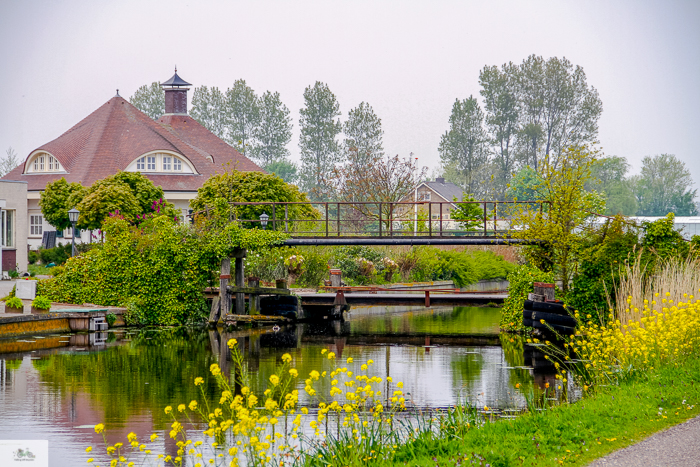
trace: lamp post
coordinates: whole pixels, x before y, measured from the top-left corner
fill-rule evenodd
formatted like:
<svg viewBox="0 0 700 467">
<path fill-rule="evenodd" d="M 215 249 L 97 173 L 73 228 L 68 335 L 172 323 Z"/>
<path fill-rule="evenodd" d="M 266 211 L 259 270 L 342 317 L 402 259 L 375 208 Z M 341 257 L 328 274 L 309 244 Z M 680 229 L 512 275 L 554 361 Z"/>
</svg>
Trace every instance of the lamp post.
<svg viewBox="0 0 700 467">
<path fill-rule="evenodd" d="M 265 230 L 268 223 L 269 216 L 265 213 L 263 213 L 259 216 L 263 229 Z"/>
<path fill-rule="evenodd" d="M 75 232 L 76 224 L 78 220 L 80 212 L 77 209 L 73 208 L 68 211 L 69 220 L 72 225 L 72 251 L 71 256 L 76 256 L 75 239 Z"/>
</svg>

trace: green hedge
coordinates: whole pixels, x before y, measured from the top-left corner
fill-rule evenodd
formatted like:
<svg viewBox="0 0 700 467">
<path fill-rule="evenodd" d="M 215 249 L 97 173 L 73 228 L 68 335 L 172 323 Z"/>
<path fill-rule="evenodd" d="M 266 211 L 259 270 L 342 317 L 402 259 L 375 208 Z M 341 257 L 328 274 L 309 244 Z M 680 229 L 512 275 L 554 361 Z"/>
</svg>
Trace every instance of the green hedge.
<svg viewBox="0 0 700 467">
<path fill-rule="evenodd" d="M 159 216 L 135 226 L 117 217 L 106 220 L 102 227 L 106 237 L 105 242 L 78 256 L 69 259 L 64 266 L 54 269 L 55 278 L 40 282 L 39 293 L 55 301 L 73 303 L 92 303 L 104 306 L 128 306 L 132 322 L 144 325 L 186 323 L 202 319 L 206 312 L 203 290 L 209 285 L 219 267 L 219 259 L 238 246 L 256 250 L 280 241 L 284 235 L 268 231 L 254 230 L 243 231 L 234 224 L 221 231 L 201 231 L 193 227 L 177 225 L 167 216 Z"/>
<path fill-rule="evenodd" d="M 526 265 L 523 265 L 518 267 L 507 276 L 507 280 L 509 281 L 508 294 L 501 311 L 501 321 L 500 325 L 501 329 L 509 331 L 516 331 L 525 329 L 523 325 L 523 320 L 524 302 L 527 298 L 528 293 L 533 293 L 534 282 L 554 283 L 554 272 L 544 272 L 535 267 Z"/>
</svg>

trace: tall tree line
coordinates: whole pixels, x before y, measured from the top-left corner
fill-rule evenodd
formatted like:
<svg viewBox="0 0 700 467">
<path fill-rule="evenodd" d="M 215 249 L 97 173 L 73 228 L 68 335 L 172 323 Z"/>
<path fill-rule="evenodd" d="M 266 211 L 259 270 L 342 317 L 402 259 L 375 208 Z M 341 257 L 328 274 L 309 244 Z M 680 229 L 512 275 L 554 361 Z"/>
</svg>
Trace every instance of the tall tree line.
<svg viewBox="0 0 700 467">
<path fill-rule="evenodd" d="M 293 126 L 289 110 L 281 100 L 279 93 L 268 91 L 259 96 L 242 80 L 238 80 L 225 92 L 216 87 L 199 86 L 193 89 L 190 115 L 208 129 L 262 166 L 265 170 L 276 173 L 289 182 L 298 183 L 313 199 L 327 200 L 336 196 L 339 190 L 336 170 L 345 166 L 352 167 L 351 173 L 363 173 L 355 167 L 369 167 L 382 161 L 387 165 L 390 160 L 384 160 L 383 135 L 381 121 L 370 104 L 363 102 L 349 111 L 346 121 L 341 122 L 340 107 L 336 97 L 326 83 L 317 82 L 304 90 L 304 106 L 300 111 L 300 138 L 299 143 L 301 162 L 298 167 L 289 160 L 290 152 L 287 147 L 291 139 Z M 157 82 L 139 88 L 130 99 L 131 103 L 155 120 L 164 113 L 164 92 Z"/>
<path fill-rule="evenodd" d="M 483 109 L 475 96 L 455 101 L 449 121 L 449 129 L 442 137 L 438 148 L 446 178 L 460 185 L 469 193 L 481 197 L 504 199 L 507 187 L 514 173 L 525 166 L 538 171 L 543 161 L 556 167 L 564 150 L 570 146 L 596 142 L 598 130 L 598 121 L 602 112 L 602 103 L 595 88 L 588 85 L 582 67 L 574 65 L 565 58 L 553 57 L 547 60 L 533 54 L 518 65 L 511 62 L 500 66 L 484 66 L 479 76 Z"/>
</svg>

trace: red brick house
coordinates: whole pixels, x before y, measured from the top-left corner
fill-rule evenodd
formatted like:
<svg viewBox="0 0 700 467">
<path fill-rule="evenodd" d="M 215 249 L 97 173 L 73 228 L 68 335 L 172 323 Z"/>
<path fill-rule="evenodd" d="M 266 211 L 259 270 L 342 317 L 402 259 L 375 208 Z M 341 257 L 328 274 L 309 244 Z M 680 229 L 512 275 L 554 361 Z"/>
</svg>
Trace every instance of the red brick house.
<svg viewBox="0 0 700 467">
<path fill-rule="evenodd" d="M 187 92 L 190 85 L 176 74 L 162 85 L 165 91 L 165 114 L 155 122 L 118 94 L 56 139 L 40 146 L 30 153 L 24 163 L 6 175 L 3 179 L 28 182 L 28 243 L 33 249 L 40 245 L 44 230 L 56 230 L 44 221 L 38 202 L 46 184 L 62 177 L 69 182 L 78 182 L 86 186 L 119 171 L 139 171 L 163 189 L 167 200 L 186 213 L 189 203 L 207 178 L 228 166 L 243 171 L 262 171 L 262 169 L 208 130 L 187 114 Z M 83 241 L 90 237 L 85 233 Z"/>
</svg>

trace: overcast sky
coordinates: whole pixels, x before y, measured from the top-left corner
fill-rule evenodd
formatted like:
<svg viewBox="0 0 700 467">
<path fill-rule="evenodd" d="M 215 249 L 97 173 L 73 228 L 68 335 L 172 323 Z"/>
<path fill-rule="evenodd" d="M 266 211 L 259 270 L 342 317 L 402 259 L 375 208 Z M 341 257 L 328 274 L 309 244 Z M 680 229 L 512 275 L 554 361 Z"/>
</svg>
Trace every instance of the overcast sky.
<svg viewBox="0 0 700 467">
<path fill-rule="evenodd" d="M 563 57 L 584 68 L 589 84 L 598 89 L 603 105 L 599 137 L 605 154 L 626 156 L 637 172 L 644 156 L 671 152 L 687 163 L 696 182 L 700 182 L 700 151 L 694 137 L 700 136 L 700 1 L 494 1 L 244 1 L 31 1 L 0 0 L 0 151 L 12 146 L 22 159 L 39 146 L 55 138 L 110 99 L 117 89 L 127 99 L 141 85 L 170 78 L 176 64 L 180 76 L 194 85 L 219 86 L 223 91 L 241 77 L 257 92 L 278 91 L 294 117 L 294 138 L 289 148 L 298 160 L 298 118 L 305 88 L 318 80 L 327 83 L 338 99 L 344 119 L 350 109 L 366 100 L 383 121 L 385 151 L 390 154 L 415 154 L 421 164 L 433 168 L 440 164 L 437 149 L 455 99 L 479 94 L 478 73 L 486 65 L 499 65 L 511 61 L 519 63 L 530 54 Z"/>
</svg>

